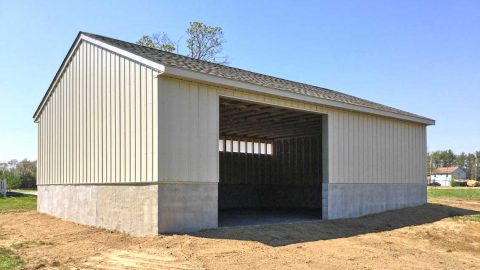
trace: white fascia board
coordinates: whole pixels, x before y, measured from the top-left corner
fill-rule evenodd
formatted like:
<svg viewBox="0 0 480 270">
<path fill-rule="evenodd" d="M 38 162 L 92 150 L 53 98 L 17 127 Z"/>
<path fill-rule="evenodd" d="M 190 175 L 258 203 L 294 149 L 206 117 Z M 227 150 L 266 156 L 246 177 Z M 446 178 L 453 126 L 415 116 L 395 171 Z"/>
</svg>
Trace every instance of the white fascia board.
<svg viewBox="0 0 480 270">
<path fill-rule="evenodd" d="M 84 40 L 98 46 L 117 54 L 118 54 L 125 57 L 129 59 L 145 65 L 157 71 L 161 74 L 165 71 L 165 66 L 159 63 L 149 60 L 145 58 L 116 47 L 90 37 L 83 34 L 81 34 L 80 39 L 80 40 Z"/>
<path fill-rule="evenodd" d="M 331 107 L 377 115 L 418 123 L 426 125 L 434 125 L 435 121 L 431 119 L 421 117 L 417 117 L 396 113 L 379 110 L 357 105 L 349 104 L 315 97 L 298 94 L 267 87 L 261 86 L 255 84 L 242 82 L 230 79 L 222 78 L 215 76 L 183 69 L 167 66 L 166 66 L 163 74 L 169 76 L 194 80 L 211 84 L 220 85 L 234 88 L 243 89 L 275 96 L 279 96 L 291 99 L 303 101 Z"/>
<path fill-rule="evenodd" d="M 42 111 L 45 105 L 48 101 L 50 97 L 66 67 L 67 67 L 82 41 L 85 41 L 95 45 L 111 52 L 122 56 L 133 61 L 140 63 L 149 67 L 155 70 L 161 75 L 165 70 L 165 66 L 156 62 L 147 59 L 134 54 L 127 51 L 108 44 L 95 39 L 90 37 L 83 34 L 80 35 L 72 46 L 70 53 L 66 57 L 59 71 L 50 86 L 45 97 L 39 106 L 37 111 L 34 116 L 34 122 L 38 122 L 38 118 Z"/>
</svg>

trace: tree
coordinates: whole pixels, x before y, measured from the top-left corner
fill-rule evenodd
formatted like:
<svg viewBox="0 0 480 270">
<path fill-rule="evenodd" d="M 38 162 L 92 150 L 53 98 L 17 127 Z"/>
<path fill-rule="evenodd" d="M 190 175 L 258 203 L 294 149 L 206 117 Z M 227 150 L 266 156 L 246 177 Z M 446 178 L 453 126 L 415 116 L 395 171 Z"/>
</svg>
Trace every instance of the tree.
<svg viewBox="0 0 480 270">
<path fill-rule="evenodd" d="M 36 161 L 30 161 L 26 159 L 17 164 L 17 166 L 15 170 L 16 172 L 20 177 L 21 183 L 21 187 L 24 188 L 34 188 L 36 185 L 36 172 L 37 170 L 36 165 Z"/>
<path fill-rule="evenodd" d="M 9 189 L 13 189 L 20 188 L 22 183 L 21 184 L 21 179 L 19 175 L 17 174 L 15 170 L 3 170 L 1 171 L 0 172 L 0 179 L 5 179 L 7 184 L 7 188 Z"/>
<path fill-rule="evenodd" d="M 136 44 L 144 46 L 158 49 L 170 52 L 172 52 L 176 51 L 176 44 L 173 42 L 171 40 L 165 33 L 154 33 L 156 34 L 149 35 L 145 35 L 136 42 Z"/>
<path fill-rule="evenodd" d="M 188 36 L 187 43 L 187 47 L 190 51 L 190 57 L 201 60 L 209 61 L 219 63 L 226 63 L 228 58 L 217 56 L 222 52 L 224 40 L 223 37 L 224 36 L 222 28 L 217 26 L 209 26 L 201 22 L 191 22 L 189 27 L 186 32 Z"/>
<path fill-rule="evenodd" d="M 452 150 L 447 150 L 443 151 L 436 151 L 431 153 L 432 165 L 434 168 L 443 167 L 453 166 L 455 163 L 455 155 Z"/>
<path fill-rule="evenodd" d="M 452 150 L 446 150 L 444 151 L 436 151 L 428 154 L 427 159 L 427 170 L 432 170 L 439 167 L 454 166 L 458 166 L 465 170 L 467 174 L 467 179 L 473 179 L 480 180 L 480 150 L 473 153 L 462 153 L 458 155 L 454 154 Z"/>
<path fill-rule="evenodd" d="M 32 188 L 36 187 L 36 174 L 37 170 L 36 161 L 30 161 L 26 159 L 20 162 L 15 162 L 15 168 L 7 168 L 0 171 L 0 179 L 7 179 L 7 186 L 9 189 L 22 188 Z"/>
<path fill-rule="evenodd" d="M 222 28 L 217 26 L 209 26 L 201 22 L 190 22 L 190 24 L 186 31 L 188 37 L 186 46 L 189 51 L 188 56 L 196 59 L 208 61 L 216 63 L 227 64 L 227 57 L 219 56 L 223 49 L 224 40 L 224 36 Z M 156 33 L 158 34 L 145 35 L 136 42 L 136 44 L 144 46 L 172 52 L 178 52 L 178 48 L 179 42 L 175 43 L 171 41 L 167 34 L 163 33 Z"/>
</svg>

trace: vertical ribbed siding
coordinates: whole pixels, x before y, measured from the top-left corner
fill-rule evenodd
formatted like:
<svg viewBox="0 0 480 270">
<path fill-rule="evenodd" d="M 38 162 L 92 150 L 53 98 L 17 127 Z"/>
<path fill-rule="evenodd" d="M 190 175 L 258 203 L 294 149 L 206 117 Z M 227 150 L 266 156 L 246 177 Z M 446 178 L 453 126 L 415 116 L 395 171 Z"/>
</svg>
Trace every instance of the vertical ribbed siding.
<svg viewBox="0 0 480 270">
<path fill-rule="evenodd" d="M 335 109 L 319 105 L 269 96 L 238 90 L 222 88 L 217 88 L 218 95 L 274 105 L 310 111 L 328 115 L 328 183 L 425 183 L 426 175 L 425 161 L 426 155 L 426 126 L 421 124 L 362 113 Z"/>
<path fill-rule="evenodd" d="M 158 180 L 158 170 L 154 164 L 158 164 L 158 93 L 157 72 L 140 64 L 83 41 L 72 56 L 63 71 L 39 118 L 38 125 L 38 184 L 66 184 L 151 182 Z"/>
<path fill-rule="evenodd" d="M 217 93 L 217 88 L 200 84 L 169 78 L 161 77 L 158 81 L 159 97 L 159 120 L 158 139 L 159 159 L 158 165 L 160 180 L 171 181 L 218 182 L 218 127 L 219 99 Z"/>
<path fill-rule="evenodd" d="M 425 183 L 425 168 L 424 163 L 426 151 L 425 125 L 378 116 L 330 108 L 298 101 L 290 100 L 230 89 L 223 88 L 177 79 L 164 77 L 159 80 L 159 118 L 159 157 L 160 179 L 170 181 L 218 181 L 218 96 L 224 96 L 321 113 L 328 115 L 328 183 Z M 141 148 L 135 146 L 132 151 Z"/>
</svg>

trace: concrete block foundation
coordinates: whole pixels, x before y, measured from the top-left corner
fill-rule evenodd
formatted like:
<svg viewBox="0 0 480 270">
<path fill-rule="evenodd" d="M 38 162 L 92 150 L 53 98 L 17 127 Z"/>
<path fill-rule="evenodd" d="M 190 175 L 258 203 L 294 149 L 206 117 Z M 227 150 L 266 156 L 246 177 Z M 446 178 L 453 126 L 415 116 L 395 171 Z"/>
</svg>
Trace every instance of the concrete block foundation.
<svg viewBox="0 0 480 270">
<path fill-rule="evenodd" d="M 183 183 L 177 182 L 175 183 L 163 183 L 159 185 L 158 194 L 159 201 L 158 222 L 159 233 L 170 232 L 189 232 L 203 229 L 218 228 L 218 183 L 214 182 L 193 182 Z"/>
<path fill-rule="evenodd" d="M 218 224 L 218 210 L 217 183 L 162 183 L 149 185 L 44 185 L 38 186 L 38 211 L 44 213 L 81 224 L 99 227 L 127 233 L 138 236 L 147 235 L 153 235 L 166 232 L 186 232 L 210 228 L 216 228 Z"/>
<path fill-rule="evenodd" d="M 414 206 L 425 204 L 427 201 L 426 184 L 375 184 L 363 183 L 361 184 L 323 184 L 323 200 L 322 211 L 324 219 L 333 219 L 357 217 L 374 213 Z"/>
<path fill-rule="evenodd" d="M 158 185 L 46 185 L 38 186 L 38 202 L 37 211 L 77 223 L 125 232 L 134 235 L 149 235 L 158 234 Z"/>
<path fill-rule="evenodd" d="M 64 219 L 82 224 L 100 227 L 123 232 L 138 236 L 145 235 L 154 235 L 160 233 L 187 232 L 218 227 L 218 183 L 212 182 L 171 182 L 146 185 L 38 185 L 38 211 Z M 424 204 L 427 200 L 426 193 L 426 186 L 422 184 L 322 184 L 322 219 L 328 219 L 351 218 L 379 212 Z"/>
</svg>

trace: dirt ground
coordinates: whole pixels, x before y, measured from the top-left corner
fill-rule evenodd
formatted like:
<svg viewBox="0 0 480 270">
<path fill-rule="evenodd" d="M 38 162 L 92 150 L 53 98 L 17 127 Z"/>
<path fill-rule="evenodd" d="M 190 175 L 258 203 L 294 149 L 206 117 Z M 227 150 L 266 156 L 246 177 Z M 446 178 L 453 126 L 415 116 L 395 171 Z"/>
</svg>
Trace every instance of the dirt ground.
<svg viewBox="0 0 480 270">
<path fill-rule="evenodd" d="M 27 269 L 213 269 L 404 269 L 480 269 L 480 222 L 466 220 L 460 217 L 480 213 L 480 201 L 463 201 L 437 200 L 423 206 L 404 209 L 355 219 L 305 222 L 301 223 L 211 230 L 185 235 L 166 235 L 147 237 L 132 237 L 122 234 L 75 224 L 32 211 L 0 214 L 0 246 L 11 248 L 25 261 Z"/>
</svg>

